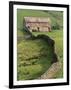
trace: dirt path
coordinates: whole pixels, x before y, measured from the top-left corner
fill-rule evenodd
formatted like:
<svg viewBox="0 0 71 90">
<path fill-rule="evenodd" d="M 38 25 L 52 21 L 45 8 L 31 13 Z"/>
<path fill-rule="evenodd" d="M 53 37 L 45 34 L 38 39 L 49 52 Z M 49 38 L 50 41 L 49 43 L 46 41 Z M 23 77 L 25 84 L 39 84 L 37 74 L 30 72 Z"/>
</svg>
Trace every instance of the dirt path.
<svg viewBox="0 0 71 90">
<path fill-rule="evenodd" d="M 37 79 L 52 79 L 55 75 L 60 69 L 61 67 L 61 63 L 57 62 L 55 63 L 53 63 L 49 69 L 42 75 L 40 75 L 42 76 Z"/>
</svg>

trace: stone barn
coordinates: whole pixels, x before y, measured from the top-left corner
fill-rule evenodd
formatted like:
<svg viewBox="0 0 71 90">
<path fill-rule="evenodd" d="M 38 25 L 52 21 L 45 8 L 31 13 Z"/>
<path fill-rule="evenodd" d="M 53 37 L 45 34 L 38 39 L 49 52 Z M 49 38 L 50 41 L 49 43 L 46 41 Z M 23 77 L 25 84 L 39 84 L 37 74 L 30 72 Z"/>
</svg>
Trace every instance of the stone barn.
<svg viewBox="0 0 71 90">
<path fill-rule="evenodd" d="M 38 31 L 36 32 L 50 32 L 51 30 L 50 19 L 49 18 L 41 17 L 24 17 L 25 21 L 25 24 L 29 31 L 30 29 L 31 33 L 32 31 L 34 32 Z"/>
</svg>

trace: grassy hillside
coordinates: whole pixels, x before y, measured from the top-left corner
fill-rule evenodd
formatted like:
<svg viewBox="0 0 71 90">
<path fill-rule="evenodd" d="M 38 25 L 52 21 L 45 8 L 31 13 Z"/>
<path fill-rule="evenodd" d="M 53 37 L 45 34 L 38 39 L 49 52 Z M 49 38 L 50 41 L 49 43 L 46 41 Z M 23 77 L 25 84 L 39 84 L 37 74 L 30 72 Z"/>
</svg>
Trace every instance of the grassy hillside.
<svg viewBox="0 0 71 90">
<path fill-rule="evenodd" d="M 18 73 L 17 79 L 20 80 L 36 79 L 37 78 L 41 75 L 51 66 L 52 54 L 52 48 L 42 40 L 38 39 L 39 40 L 26 40 L 25 41 L 24 36 L 27 35 L 27 32 L 25 32 L 23 21 L 24 21 L 24 17 L 30 16 L 30 17 L 34 16 L 32 17 L 50 17 L 51 21 L 52 31 L 50 32 L 32 32 L 32 34 L 36 36 L 36 35 L 40 34 L 44 34 L 50 36 L 54 41 L 55 39 L 55 47 L 56 53 L 62 66 L 61 65 L 61 70 L 59 71 L 58 72 L 55 76 L 55 78 L 62 78 L 63 76 L 63 29 L 62 31 L 63 23 L 63 12 L 51 11 L 44 11 L 38 10 L 40 11 L 34 10 L 36 11 L 32 10 L 28 10 L 18 9 L 17 12 L 17 39 L 18 37 L 17 42 L 18 40 L 17 47 L 17 51 L 18 49 L 17 56 L 18 56 L 17 61 L 17 75 Z"/>
<path fill-rule="evenodd" d="M 40 34 L 48 35 L 50 37 L 55 41 L 55 50 L 57 55 L 59 59 L 59 61 L 61 64 L 61 68 L 59 72 L 58 71 L 55 77 L 58 78 L 62 78 L 63 76 L 63 30 L 54 30 L 54 31 L 46 33 L 47 32 L 34 32 L 32 33 L 36 36 Z"/>
<path fill-rule="evenodd" d="M 52 49 L 47 43 L 47 42 L 44 41 L 40 39 L 36 40 L 25 40 L 21 41 L 18 45 L 18 54 L 17 52 L 18 56 L 18 65 L 17 63 L 18 67 L 18 78 L 17 76 L 18 80 L 24 80 L 35 79 L 42 75 L 46 70 L 49 70 L 47 69 L 51 66 L 52 56 L 53 56 Z"/>
</svg>

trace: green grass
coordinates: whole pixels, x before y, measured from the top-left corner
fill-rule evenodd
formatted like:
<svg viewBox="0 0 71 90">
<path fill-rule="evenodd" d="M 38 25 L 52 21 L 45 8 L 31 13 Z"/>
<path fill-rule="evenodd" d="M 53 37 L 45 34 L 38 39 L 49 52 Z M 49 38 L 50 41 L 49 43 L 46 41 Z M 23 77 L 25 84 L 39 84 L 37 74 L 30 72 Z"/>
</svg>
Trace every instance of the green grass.
<svg viewBox="0 0 71 90">
<path fill-rule="evenodd" d="M 51 66 L 52 54 L 52 48 L 48 46 L 48 44 L 42 40 L 38 39 L 40 40 L 26 40 L 28 41 L 24 40 L 20 40 L 22 41 L 18 44 L 18 80 L 26 80 L 35 79 L 41 75 L 47 70 L 49 70 L 47 69 Z M 44 34 L 50 36 L 54 41 L 55 39 L 55 47 L 56 53 L 58 57 L 60 64 L 61 62 L 61 67 L 60 71 L 57 72 L 55 76 L 55 78 L 62 78 L 63 76 L 63 31 L 61 30 L 55 30 L 51 32 L 34 32 L 32 33 L 36 36 L 40 34 Z M 46 54 L 46 58 L 45 56 Z"/>
<path fill-rule="evenodd" d="M 44 41 L 40 39 L 36 40 L 25 40 L 21 41 L 18 45 L 18 54 L 17 52 L 18 60 L 17 64 L 18 66 L 18 70 L 17 68 L 18 72 L 18 78 L 17 76 L 18 80 L 26 80 L 35 79 L 42 75 L 46 70 L 49 70 L 47 69 L 51 66 L 52 56 L 53 52 L 52 54 L 52 48 Z"/>
<path fill-rule="evenodd" d="M 55 77 L 58 78 L 62 78 L 63 76 L 63 30 L 54 30 L 50 32 L 34 32 L 32 33 L 36 36 L 40 34 L 44 34 L 49 36 L 50 37 L 55 41 L 55 51 L 58 57 L 60 64 L 61 62 L 61 67 L 60 71 L 58 71 Z"/>
</svg>

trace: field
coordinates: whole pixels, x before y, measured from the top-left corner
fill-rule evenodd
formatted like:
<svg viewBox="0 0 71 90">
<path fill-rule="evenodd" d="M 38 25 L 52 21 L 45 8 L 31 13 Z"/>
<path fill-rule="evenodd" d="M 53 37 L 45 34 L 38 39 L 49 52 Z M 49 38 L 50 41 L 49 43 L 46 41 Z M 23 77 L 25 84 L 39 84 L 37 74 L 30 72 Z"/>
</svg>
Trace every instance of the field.
<svg viewBox="0 0 71 90">
<path fill-rule="evenodd" d="M 58 56 L 59 61 L 61 64 L 61 68 L 59 72 L 57 73 L 55 77 L 58 78 L 56 77 L 61 78 L 63 77 L 63 30 L 54 30 L 54 31 L 46 33 L 47 32 L 40 32 L 36 33 L 38 32 L 34 32 L 32 33 L 36 36 L 40 34 L 44 34 L 47 35 L 52 38 L 55 42 L 55 49 L 56 53 Z"/>
<path fill-rule="evenodd" d="M 63 37 L 62 22 L 63 24 L 62 17 L 62 12 L 52 12 L 51 10 L 51 12 L 31 10 L 17 10 L 17 39 L 18 37 L 17 42 L 18 40 L 17 47 L 17 58 L 18 56 L 17 61 L 17 80 L 27 80 L 36 79 L 41 76 L 44 72 L 46 72 L 51 65 L 52 57 L 52 48 L 44 41 L 40 39 L 36 40 L 28 39 L 27 40 L 23 37 L 29 34 L 27 32 L 26 33 L 24 28 L 23 21 L 25 16 L 44 17 L 50 17 L 52 22 L 52 31 L 50 32 L 32 32 L 32 34 L 36 36 L 40 34 L 44 34 L 47 35 L 52 38 L 55 42 L 55 50 L 58 57 L 58 59 L 61 64 L 61 69 L 56 73 L 55 78 L 62 78 L 63 76 Z M 55 28 L 58 26 L 58 29 Z"/>
<path fill-rule="evenodd" d="M 35 79 L 40 76 L 50 67 L 52 58 L 52 48 L 49 46 L 48 45 L 46 42 L 40 39 L 36 40 L 23 40 L 22 42 L 18 43 L 18 79 L 20 80 L 24 80 Z"/>
</svg>

